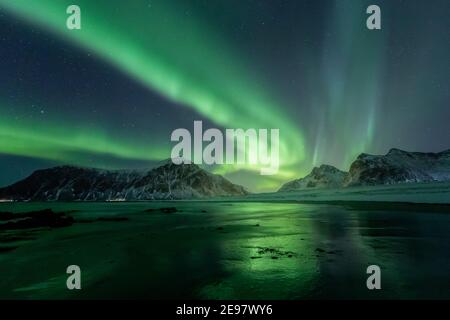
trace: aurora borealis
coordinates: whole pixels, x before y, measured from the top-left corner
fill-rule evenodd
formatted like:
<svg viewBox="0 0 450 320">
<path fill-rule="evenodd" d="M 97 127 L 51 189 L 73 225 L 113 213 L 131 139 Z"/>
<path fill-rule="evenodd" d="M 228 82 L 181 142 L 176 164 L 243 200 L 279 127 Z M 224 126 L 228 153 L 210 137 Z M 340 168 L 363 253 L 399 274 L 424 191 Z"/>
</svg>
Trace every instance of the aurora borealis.
<svg viewBox="0 0 450 320">
<path fill-rule="evenodd" d="M 440 151 L 450 147 L 450 94 L 449 90 L 450 70 L 450 2 L 437 0 L 432 5 L 424 1 L 375 1 L 382 9 L 382 31 L 370 31 L 365 28 L 365 8 L 374 1 L 185 1 L 132 1 L 0 0 L 0 60 L 2 64 L 0 79 L 0 166 L 6 169 L 0 176 L 0 185 L 13 182 L 39 167 L 64 163 L 109 168 L 127 168 L 144 167 L 170 157 L 170 133 L 177 128 L 192 128 L 193 120 L 203 120 L 209 127 L 228 128 L 280 128 L 280 168 L 278 176 L 263 177 L 258 174 L 259 168 L 231 166 L 216 167 L 214 171 L 254 191 L 274 190 L 282 183 L 306 174 L 313 166 L 328 163 L 346 171 L 353 158 L 361 152 L 384 153 L 392 147 L 422 151 Z M 66 7 L 71 4 L 80 5 L 82 13 L 82 30 L 65 29 Z"/>
</svg>

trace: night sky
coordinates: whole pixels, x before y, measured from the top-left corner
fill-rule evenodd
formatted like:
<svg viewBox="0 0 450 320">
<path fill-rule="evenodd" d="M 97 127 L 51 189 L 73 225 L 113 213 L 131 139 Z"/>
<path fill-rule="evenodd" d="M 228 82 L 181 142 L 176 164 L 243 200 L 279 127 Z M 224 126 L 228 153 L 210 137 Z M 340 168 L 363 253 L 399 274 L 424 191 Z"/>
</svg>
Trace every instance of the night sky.
<svg viewBox="0 0 450 320">
<path fill-rule="evenodd" d="M 313 166 L 327 163 L 347 171 L 352 160 L 361 152 L 383 154 L 394 147 L 412 151 L 442 151 L 450 147 L 450 0 L 419 1 L 293 0 L 266 1 L 240 0 L 144 0 L 125 1 L 101 0 L 0 0 L 0 187 L 25 177 L 34 170 L 62 164 L 69 164 L 111 169 L 128 168 L 149 168 L 170 157 L 171 148 L 170 133 L 177 128 L 193 129 L 193 120 L 203 120 L 204 127 L 227 128 L 280 128 L 281 169 L 276 176 L 259 176 L 259 167 L 225 166 L 208 168 L 254 191 L 276 190 L 282 183 L 307 174 Z M 371 31 L 366 28 L 366 7 L 371 4 L 380 5 L 382 14 L 382 30 Z M 74 3 L 81 7 L 82 30 L 66 29 L 66 7 Z"/>
</svg>

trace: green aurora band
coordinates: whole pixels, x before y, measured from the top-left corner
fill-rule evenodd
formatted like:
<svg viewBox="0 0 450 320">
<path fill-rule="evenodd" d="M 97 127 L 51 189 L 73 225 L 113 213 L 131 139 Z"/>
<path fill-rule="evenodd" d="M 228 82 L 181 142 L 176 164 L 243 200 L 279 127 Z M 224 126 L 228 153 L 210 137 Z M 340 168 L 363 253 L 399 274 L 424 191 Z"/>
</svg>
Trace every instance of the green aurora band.
<svg viewBox="0 0 450 320">
<path fill-rule="evenodd" d="M 116 138 L 112 139 L 108 135 L 96 128 L 95 130 L 88 128 L 79 129 L 73 128 L 68 129 L 67 125 L 63 126 L 52 125 L 50 127 L 46 124 L 37 122 L 21 121 L 21 125 L 13 124 L 2 117 L 0 120 L 0 150 L 4 153 L 23 156 L 29 156 L 37 158 L 41 158 L 69 163 L 77 163 L 81 165 L 89 165 L 89 162 L 83 162 L 83 157 L 79 157 L 80 154 L 89 153 L 104 154 L 126 159 L 134 159 L 147 160 L 160 159 L 164 157 L 165 152 L 160 148 L 138 145 L 131 141 L 120 140 Z M 73 134 L 67 134 L 68 130 Z"/>
<path fill-rule="evenodd" d="M 325 105 L 325 108 L 316 108 L 322 113 L 318 117 L 315 141 L 306 149 L 311 150 L 312 156 L 311 162 L 314 167 L 331 161 L 334 154 L 335 159 L 333 165 L 345 170 L 360 153 L 369 151 L 373 144 L 376 130 L 378 110 L 383 89 L 382 82 L 384 72 L 386 33 L 372 33 L 361 27 L 361 23 L 365 23 L 365 10 L 367 6 L 364 2 L 344 1 L 333 1 L 328 29 L 336 31 L 336 36 L 330 37 L 324 36 L 324 41 L 321 60 L 322 64 L 319 69 L 314 69 L 309 72 L 312 78 L 318 76 L 325 82 L 323 95 L 317 95 L 311 103 L 315 105 Z M 330 136 L 330 129 L 333 129 L 333 140 L 324 138 Z"/>
<path fill-rule="evenodd" d="M 98 56 L 107 61 L 133 78 L 171 100 L 193 109 L 201 115 L 226 128 L 280 128 L 280 181 L 299 174 L 284 170 L 301 162 L 304 157 L 303 139 L 300 129 L 281 113 L 280 103 L 269 96 L 267 88 L 262 86 L 249 68 L 233 51 L 225 41 L 220 41 L 219 37 L 210 26 L 205 27 L 196 19 L 185 20 L 177 18 L 178 10 L 167 3 L 160 2 L 147 10 L 142 10 L 142 3 L 114 2 L 102 0 L 96 1 L 76 1 L 82 9 L 82 30 L 68 30 L 65 26 L 67 16 L 64 12 L 71 1 L 42 0 L 38 1 L 17 0 L 13 1 L 0 0 L 0 5 L 12 13 L 86 49 L 95 52 Z M 161 152 L 145 154 L 147 150 L 139 150 L 129 146 L 111 144 L 107 138 L 95 141 L 94 135 L 87 135 L 61 143 L 47 139 L 48 132 L 37 132 L 37 137 L 43 137 L 37 142 L 44 145 L 43 154 L 36 147 L 37 141 L 25 132 L 27 127 L 16 128 L 9 135 L 21 134 L 10 143 L 2 143 L 0 151 L 15 154 L 23 154 L 27 146 L 32 146 L 28 155 L 54 158 L 58 158 L 58 146 L 64 148 L 83 148 L 92 152 L 108 152 L 121 157 L 144 159 L 161 157 Z M 11 144 L 18 140 L 23 147 L 18 151 Z M 45 150 L 47 142 L 55 152 L 49 153 Z M 245 166 L 249 170 L 259 170 L 259 168 Z M 67 138 L 65 133 L 61 131 L 61 137 Z"/>
</svg>

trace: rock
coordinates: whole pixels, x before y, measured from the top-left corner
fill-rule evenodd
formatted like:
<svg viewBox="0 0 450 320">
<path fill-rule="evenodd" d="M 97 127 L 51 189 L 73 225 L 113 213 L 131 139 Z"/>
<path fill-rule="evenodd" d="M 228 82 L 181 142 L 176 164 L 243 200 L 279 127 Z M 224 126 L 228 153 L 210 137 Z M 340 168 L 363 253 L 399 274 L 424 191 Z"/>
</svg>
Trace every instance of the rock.
<svg viewBox="0 0 450 320">
<path fill-rule="evenodd" d="M 97 221 L 114 222 L 130 221 L 128 217 L 101 217 L 97 219 Z"/>
<path fill-rule="evenodd" d="M 165 207 L 163 208 L 148 209 L 144 211 L 146 212 L 160 212 L 168 214 L 170 213 L 181 212 L 180 210 L 179 210 L 175 207 Z"/>
<path fill-rule="evenodd" d="M 4 222 L 0 224 L 0 230 L 26 229 L 35 228 L 48 227 L 53 228 L 66 227 L 71 225 L 75 222 L 73 218 L 62 213 L 56 213 L 49 209 L 44 209 L 44 210 L 25 213 L 18 213 L 14 214 L 8 213 L 2 213 L 0 220 Z"/>
<path fill-rule="evenodd" d="M 257 247 L 258 249 L 257 253 L 260 255 L 270 254 L 272 259 L 277 259 L 283 257 L 283 256 L 292 257 L 296 254 L 295 253 L 291 251 L 283 251 L 275 248 L 263 247 Z"/>
<path fill-rule="evenodd" d="M 5 247 L 0 246 L 0 253 L 4 253 L 16 250 L 19 247 L 15 246 L 11 246 Z"/>
</svg>

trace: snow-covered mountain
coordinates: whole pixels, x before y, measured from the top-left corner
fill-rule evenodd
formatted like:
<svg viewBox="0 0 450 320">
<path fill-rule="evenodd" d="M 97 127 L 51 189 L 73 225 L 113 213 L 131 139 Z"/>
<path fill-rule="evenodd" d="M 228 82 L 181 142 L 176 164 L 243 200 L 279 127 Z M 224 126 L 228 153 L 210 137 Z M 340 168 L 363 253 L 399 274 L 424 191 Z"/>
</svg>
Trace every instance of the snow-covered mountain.
<svg viewBox="0 0 450 320">
<path fill-rule="evenodd" d="M 450 181 L 450 150 L 436 153 L 409 152 L 396 149 L 392 149 L 385 155 L 375 155 L 361 154 L 352 164 L 343 186 L 364 185 L 380 185 L 415 182 Z"/>
<path fill-rule="evenodd" d="M 299 190 L 311 188 L 334 188 L 354 186 L 375 185 L 384 185 L 417 182 L 429 182 L 450 181 L 450 150 L 436 153 L 409 152 L 397 149 L 392 149 L 385 155 L 377 155 L 361 154 L 357 158 L 351 165 L 348 173 L 339 170 L 332 166 L 324 165 L 318 168 L 314 168 L 311 173 L 303 178 L 286 183 L 281 187 L 279 191 L 284 191 Z"/>
<path fill-rule="evenodd" d="M 248 192 L 241 186 L 232 183 L 221 176 L 212 174 L 200 168 L 194 164 L 186 164 L 176 165 L 168 161 L 159 167 L 145 172 L 131 171 L 113 171 L 67 166 L 58 167 L 36 171 L 27 178 L 7 187 L 0 189 L 0 199 L 46 201 L 102 201 L 135 200 L 178 199 L 200 198 L 221 196 L 244 195 Z"/>
<path fill-rule="evenodd" d="M 319 167 L 315 167 L 308 175 L 303 178 L 291 181 L 283 185 L 278 191 L 287 191 L 303 189 L 308 188 L 332 188 L 341 187 L 346 177 L 347 173 L 329 165 L 322 165 Z"/>
</svg>

